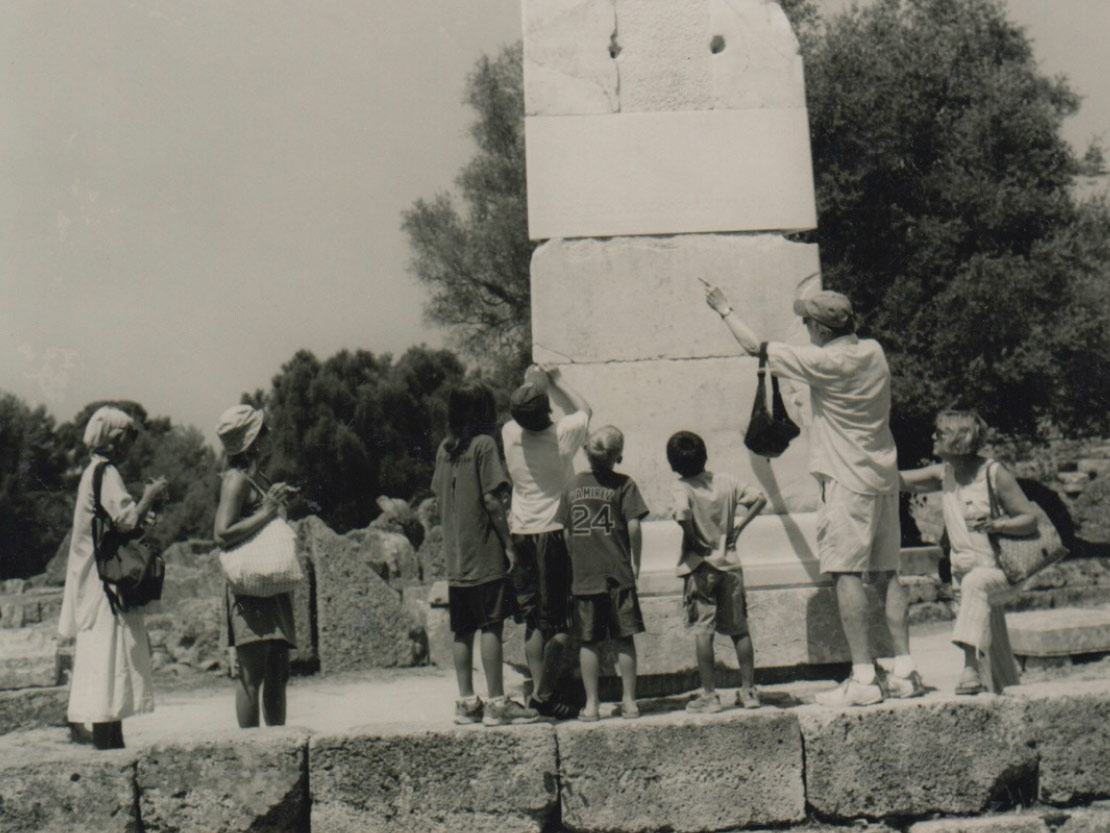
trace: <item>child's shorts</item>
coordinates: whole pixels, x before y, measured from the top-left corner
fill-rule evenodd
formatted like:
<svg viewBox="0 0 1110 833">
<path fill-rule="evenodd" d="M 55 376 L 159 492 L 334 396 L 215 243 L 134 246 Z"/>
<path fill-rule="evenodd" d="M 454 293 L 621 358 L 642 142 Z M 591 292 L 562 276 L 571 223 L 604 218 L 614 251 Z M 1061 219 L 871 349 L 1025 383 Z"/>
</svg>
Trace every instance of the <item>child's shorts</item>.
<svg viewBox="0 0 1110 833">
<path fill-rule="evenodd" d="M 581 642 L 592 643 L 610 639 L 626 638 L 645 631 L 642 614 L 635 588 L 621 588 L 613 582 L 603 594 L 574 595 L 574 634 Z"/>
<path fill-rule="evenodd" d="M 525 624 L 528 632 L 539 630 L 547 640 L 556 634 L 569 632 L 571 592 L 571 563 L 562 529 L 538 534 L 513 534 L 512 539 L 517 558 L 517 568 L 512 577 L 517 603 L 517 621 Z"/>
<path fill-rule="evenodd" d="M 506 619 L 513 615 L 515 606 L 512 585 L 506 577 L 476 585 L 448 587 L 449 622 L 451 631 L 455 634 L 466 634 L 499 625 Z"/>
<path fill-rule="evenodd" d="M 687 627 L 699 633 L 719 633 L 734 637 L 744 636 L 749 634 L 742 571 L 721 571 L 703 562 L 691 573 L 686 576 L 684 582 L 684 605 Z"/>
</svg>

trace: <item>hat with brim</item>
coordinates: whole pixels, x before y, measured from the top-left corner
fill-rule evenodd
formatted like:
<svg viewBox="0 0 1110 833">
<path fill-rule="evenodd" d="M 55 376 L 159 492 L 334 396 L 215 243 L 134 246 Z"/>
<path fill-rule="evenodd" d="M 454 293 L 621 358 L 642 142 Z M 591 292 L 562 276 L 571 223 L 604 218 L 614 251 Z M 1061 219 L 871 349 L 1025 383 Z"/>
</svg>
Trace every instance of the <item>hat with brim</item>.
<svg viewBox="0 0 1110 833">
<path fill-rule="evenodd" d="M 513 418 L 522 426 L 531 430 L 541 430 L 551 424 L 550 415 L 551 407 L 548 395 L 541 387 L 533 382 L 526 382 L 512 392 L 510 399 L 510 412 Z"/>
<path fill-rule="evenodd" d="M 854 312 L 850 300 L 843 294 L 829 290 L 822 290 L 807 297 L 795 299 L 793 306 L 794 312 L 803 318 L 810 318 L 836 331 L 848 329 L 854 325 Z"/>
<path fill-rule="evenodd" d="M 240 404 L 227 409 L 218 420 L 216 432 L 228 457 L 240 454 L 249 449 L 258 436 L 264 423 L 264 412 L 246 404 Z"/>
</svg>

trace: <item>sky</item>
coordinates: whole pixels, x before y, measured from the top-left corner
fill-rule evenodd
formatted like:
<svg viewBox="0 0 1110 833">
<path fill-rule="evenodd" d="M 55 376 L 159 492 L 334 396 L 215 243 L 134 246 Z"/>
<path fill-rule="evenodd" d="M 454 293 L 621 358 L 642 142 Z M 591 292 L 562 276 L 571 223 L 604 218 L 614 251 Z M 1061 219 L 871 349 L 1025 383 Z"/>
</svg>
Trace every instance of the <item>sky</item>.
<svg viewBox="0 0 1110 833">
<path fill-rule="evenodd" d="M 448 189 L 474 149 L 466 130 L 473 113 L 461 103 L 466 76 L 482 54 L 491 54 L 520 37 L 520 0 L 189 0 L 39 0 L 0 4 L 0 305 L 0 388 L 65 420 L 95 399 L 136 399 L 150 413 L 200 428 L 212 442 L 216 419 L 245 392 L 263 388 L 300 347 L 325 358 L 344 348 L 399 354 L 412 344 L 442 345 L 445 336 L 421 320 L 425 291 L 404 270 L 409 254 L 399 217 L 416 200 Z M 1082 111 L 1065 125 L 1065 136 L 1081 151 L 1093 136 L 1110 141 L 1110 52 L 1099 43 L 1110 30 L 1110 3 L 1105 0 L 1008 0 L 1012 19 L 1027 27 L 1044 72 L 1067 75 L 1084 100 Z M 844 7 L 842 0 L 822 0 L 829 11 Z"/>
</svg>

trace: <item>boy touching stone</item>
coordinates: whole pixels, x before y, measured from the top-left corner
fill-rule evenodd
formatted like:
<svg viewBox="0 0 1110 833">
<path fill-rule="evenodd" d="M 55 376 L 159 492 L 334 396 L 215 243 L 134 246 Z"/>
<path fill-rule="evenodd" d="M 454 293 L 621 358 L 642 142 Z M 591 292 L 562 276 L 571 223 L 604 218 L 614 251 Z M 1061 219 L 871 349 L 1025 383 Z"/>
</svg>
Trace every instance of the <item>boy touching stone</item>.
<svg viewBox="0 0 1110 833">
<path fill-rule="evenodd" d="M 666 451 L 669 464 L 680 477 L 672 492 L 674 518 L 683 529 L 682 551 L 676 573 L 684 578 L 684 602 L 688 627 L 695 632 L 697 660 L 703 691 L 685 707 L 693 713 L 715 713 L 723 709 L 715 690 L 713 638 L 716 632 L 732 638 L 741 674 L 741 688 L 737 694 L 737 703 L 746 708 L 759 708 L 759 700 L 754 687 L 754 653 L 748 627 L 742 572 L 735 545 L 740 533 L 763 508 L 767 501 L 763 493 L 728 474 L 715 474 L 706 470 L 707 454 L 703 438 L 691 432 L 681 430 L 668 440 Z M 748 508 L 740 519 L 736 519 L 737 506 Z"/>
<path fill-rule="evenodd" d="M 637 486 L 629 476 L 612 471 L 622 458 L 624 439 L 620 430 L 608 425 L 591 433 L 585 447 L 591 470 L 574 476 L 563 493 L 560 513 L 571 559 L 574 631 L 580 643 L 581 673 L 587 701 L 578 719 L 587 722 L 599 720 L 599 642 L 609 639 L 616 641 L 622 686 L 621 716 L 628 719 L 640 716 L 635 697 L 636 657 L 634 634 L 645 632 L 635 584 L 639 572 L 642 540 L 640 520 L 649 513 Z"/>
</svg>

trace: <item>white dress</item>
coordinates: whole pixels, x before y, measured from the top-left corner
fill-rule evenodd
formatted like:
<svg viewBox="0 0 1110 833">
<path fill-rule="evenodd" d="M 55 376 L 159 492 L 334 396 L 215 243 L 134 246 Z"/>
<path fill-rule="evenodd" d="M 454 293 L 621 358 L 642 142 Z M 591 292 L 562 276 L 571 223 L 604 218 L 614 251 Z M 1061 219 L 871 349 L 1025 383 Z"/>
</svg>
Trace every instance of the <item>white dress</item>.
<svg viewBox="0 0 1110 833">
<path fill-rule="evenodd" d="M 92 479 L 95 465 L 107 459 L 95 453 L 78 486 L 62 607 L 58 629 L 61 638 L 76 638 L 74 662 L 67 715 L 71 723 L 106 723 L 153 710 L 153 694 L 151 652 L 142 609 L 134 609 L 124 613 L 113 613 L 95 564 L 92 533 L 94 506 Z M 138 520 L 137 507 L 114 466 L 109 464 L 104 471 L 101 493 L 101 504 L 120 530 L 133 530 Z"/>
</svg>

